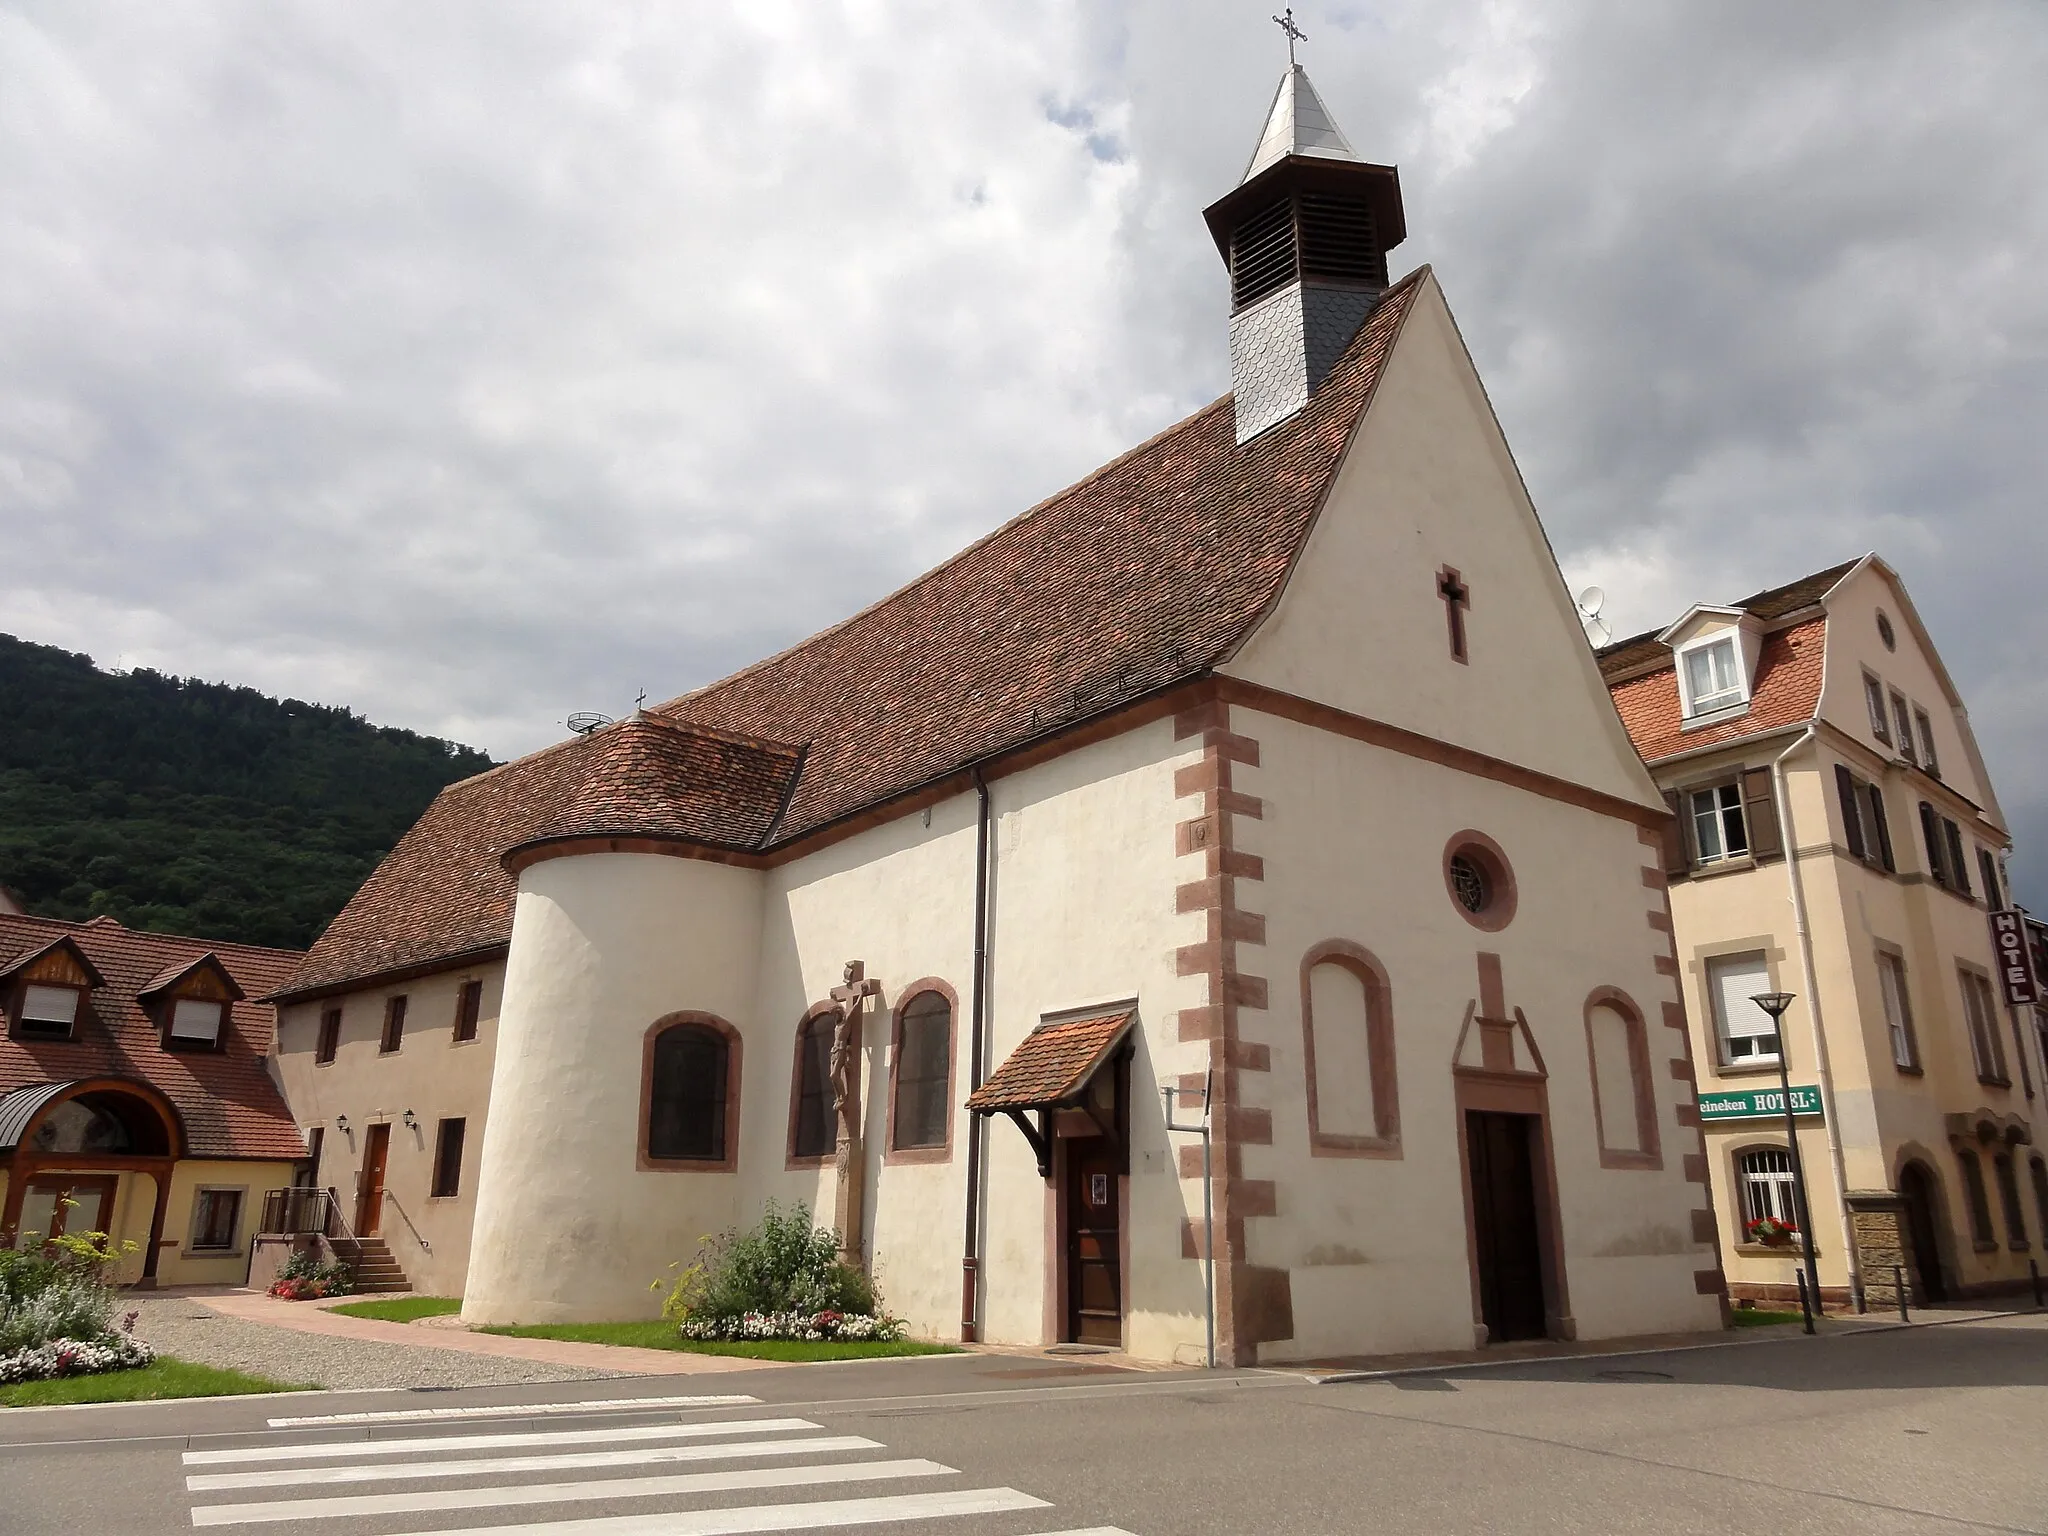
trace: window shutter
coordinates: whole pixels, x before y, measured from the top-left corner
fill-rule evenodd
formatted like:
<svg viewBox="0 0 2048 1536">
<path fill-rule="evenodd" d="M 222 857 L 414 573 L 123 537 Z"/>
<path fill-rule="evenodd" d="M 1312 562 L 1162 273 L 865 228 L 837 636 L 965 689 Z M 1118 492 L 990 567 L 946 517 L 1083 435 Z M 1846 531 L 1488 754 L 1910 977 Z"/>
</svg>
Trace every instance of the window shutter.
<svg viewBox="0 0 2048 1536">
<path fill-rule="evenodd" d="M 1784 845 L 1774 797 L 1774 775 L 1771 767 L 1745 769 L 1740 777 L 1745 823 L 1752 859 L 1760 862 L 1784 856 Z"/>
<path fill-rule="evenodd" d="M 1687 829 L 1679 793 L 1667 790 L 1663 797 L 1672 819 L 1662 827 L 1662 852 L 1665 871 L 1668 879 L 1673 881 L 1686 878 L 1690 872 Z"/>
<path fill-rule="evenodd" d="M 1944 829 L 1952 887 L 1965 897 L 1973 895 L 1959 828 L 1955 822 L 1944 818 L 1942 824 Z"/>
<path fill-rule="evenodd" d="M 1855 781 L 1846 765 L 1837 763 L 1834 769 L 1846 840 L 1850 853 L 1859 860 L 1866 857 L 1866 845 L 1856 791 Z"/>
<path fill-rule="evenodd" d="M 1876 848 L 1883 867 L 1887 872 L 1896 873 L 1897 868 L 1883 792 L 1880 786 L 1873 783 L 1866 786 L 1870 809 L 1870 822 Z"/>
<path fill-rule="evenodd" d="M 1935 882 L 1945 887 L 1950 884 L 1941 837 L 1939 822 L 1930 803 L 1923 801 L 1918 805 L 1927 855 L 1929 872 Z"/>
<path fill-rule="evenodd" d="M 1990 851 L 1979 848 L 1980 875 L 1983 882 L 1987 909 L 1998 910 L 2001 904 L 1996 862 Z"/>
</svg>

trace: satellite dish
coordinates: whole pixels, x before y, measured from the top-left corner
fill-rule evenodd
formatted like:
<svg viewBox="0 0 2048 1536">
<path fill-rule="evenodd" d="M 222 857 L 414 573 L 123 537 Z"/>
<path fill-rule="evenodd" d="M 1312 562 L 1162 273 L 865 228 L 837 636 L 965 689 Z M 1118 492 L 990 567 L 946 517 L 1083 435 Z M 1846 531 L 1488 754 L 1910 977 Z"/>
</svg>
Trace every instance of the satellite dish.
<svg viewBox="0 0 2048 1536">
<path fill-rule="evenodd" d="M 581 736 L 587 736 L 602 727 L 613 723 L 612 718 L 601 713 L 588 711 L 583 711 L 570 714 L 565 723 L 570 730 Z"/>
<path fill-rule="evenodd" d="M 1612 638 L 1611 629 L 1599 616 L 1606 597 L 1603 589 L 1596 585 L 1584 589 L 1577 598 L 1577 604 L 1585 631 L 1590 643 L 1596 648 L 1606 645 Z"/>
</svg>

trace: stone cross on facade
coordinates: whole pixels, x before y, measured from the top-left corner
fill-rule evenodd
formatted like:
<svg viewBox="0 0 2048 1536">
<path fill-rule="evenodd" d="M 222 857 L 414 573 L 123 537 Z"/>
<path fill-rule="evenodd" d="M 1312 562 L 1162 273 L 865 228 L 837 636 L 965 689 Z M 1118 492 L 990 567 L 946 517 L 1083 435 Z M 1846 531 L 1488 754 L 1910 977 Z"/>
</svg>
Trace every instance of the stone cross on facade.
<svg viewBox="0 0 2048 1536">
<path fill-rule="evenodd" d="M 1446 607 L 1450 647 L 1453 659 L 1462 663 L 1468 660 L 1465 614 L 1470 606 L 1470 590 L 1462 581 L 1460 573 L 1455 569 L 1445 565 L 1439 573 L 1437 590 Z"/>
<path fill-rule="evenodd" d="M 866 999 L 881 992 L 879 981 L 865 977 L 864 963 L 855 959 L 844 966 L 842 985 L 832 988 L 829 995 L 838 1008 L 839 1020 L 834 1032 L 830 1058 L 830 1076 L 837 1131 L 835 1156 L 836 1182 L 835 1223 L 839 1234 L 841 1257 L 851 1264 L 864 1265 L 862 1233 L 864 1222 L 864 1157 L 861 1133 L 862 1110 L 861 1091 L 862 1030 Z"/>
</svg>

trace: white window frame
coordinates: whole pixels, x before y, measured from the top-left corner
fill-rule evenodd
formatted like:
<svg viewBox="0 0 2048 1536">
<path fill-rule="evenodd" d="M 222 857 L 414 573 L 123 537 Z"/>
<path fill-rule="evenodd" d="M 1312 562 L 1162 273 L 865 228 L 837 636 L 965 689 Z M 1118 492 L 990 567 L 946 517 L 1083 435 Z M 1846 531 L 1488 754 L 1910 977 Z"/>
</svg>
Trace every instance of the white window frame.
<svg viewBox="0 0 2048 1536">
<path fill-rule="evenodd" d="M 1891 688 L 1889 692 L 1896 732 L 1896 747 L 1900 754 L 1910 763 L 1918 765 L 1920 761 L 1914 739 L 1911 707 L 1905 695 L 1899 689 Z"/>
<path fill-rule="evenodd" d="M 1876 674 L 1866 670 L 1863 674 L 1866 708 L 1870 718 L 1869 722 L 1874 738 L 1888 746 L 1893 743 L 1887 710 L 1885 684 Z"/>
<path fill-rule="evenodd" d="M 1890 1037 L 1895 1067 L 1907 1071 L 1920 1071 L 1904 957 L 1898 951 L 1880 947 L 1877 951 L 1881 998 Z"/>
<path fill-rule="evenodd" d="M 1740 778 L 1693 789 L 1687 793 L 1686 805 L 1696 867 L 1751 858 L 1751 850 Z M 1743 845 L 1738 849 L 1731 846 L 1731 822 Z M 1705 832 L 1710 827 L 1712 831 L 1714 846 L 1710 852 Z M 1702 798 L 1710 802 L 1704 809 L 1700 803 Z"/>
<path fill-rule="evenodd" d="M 1929 712 L 1916 704 L 1911 707 L 1920 746 L 1920 765 L 1930 777 L 1939 778 L 1938 754 L 1933 741 L 1932 718 Z"/>
<path fill-rule="evenodd" d="M 1752 1147 L 1736 1155 L 1736 1164 L 1745 1232 L 1749 1223 L 1769 1215 L 1798 1231 L 1797 1202 L 1789 1150 L 1783 1147 Z"/>
<path fill-rule="evenodd" d="M 1708 956 L 1702 970 L 1703 987 L 1707 995 L 1708 1010 L 1713 1020 L 1718 1060 L 1725 1067 L 1773 1066 L 1780 1060 L 1776 1027 L 1762 1033 L 1734 1034 L 1722 1007 L 1722 990 L 1716 969 L 1734 962 L 1761 959 L 1767 984 L 1769 980 L 1768 954 L 1761 950 L 1746 950 Z M 1768 1051 L 1756 1046 L 1755 1042 L 1770 1038 L 1774 1043 Z M 1741 1042 L 1751 1043 L 1752 1049 L 1741 1054 L 1734 1048 Z M 1769 1016 L 1756 1009 L 1758 1016 L 1769 1024 Z"/>
<path fill-rule="evenodd" d="M 1750 685 L 1740 633 L 1731 629 L 1717 632 L 1685 646 L 1676 653 L 1677 671 L 1686 720 L 1718 715 L 1746 707 L 1750 701 Z M 1712 653 L 1725 646 L 1733 669 L 1733 684 L 1702 697 L 1693 692 L 1692 661 L 1695 656 L 1707 657 L 1709 671 L 1713 668 Z"/>
</svg>

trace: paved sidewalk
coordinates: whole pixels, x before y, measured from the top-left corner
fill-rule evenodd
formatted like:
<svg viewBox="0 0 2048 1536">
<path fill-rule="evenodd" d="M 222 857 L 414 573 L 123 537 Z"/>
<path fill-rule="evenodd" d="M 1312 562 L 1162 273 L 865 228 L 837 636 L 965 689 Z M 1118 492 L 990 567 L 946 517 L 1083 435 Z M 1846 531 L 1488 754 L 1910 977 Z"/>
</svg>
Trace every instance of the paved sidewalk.
<svg viewBox="0 0 2048 1536">
<path fill-rule="evenodd" d="M 329 1309 L 360 1298 L 339 1298 L 322 1302 L 289 1302 L 250 1289 L 193 1294 L 192 1299 L 221 1315 L 272 1328 L 333 1339 L 445 1352 L 553 1368 L 567 1375 L 692 1375 L 758 1370 L 783 1364 L 754 1359 L 478 1333 L 450 1326 L 432 1327 L 337 1315 Z M 519 1379 L 551 1379 L 542 1374 Z"/>
</svg>

